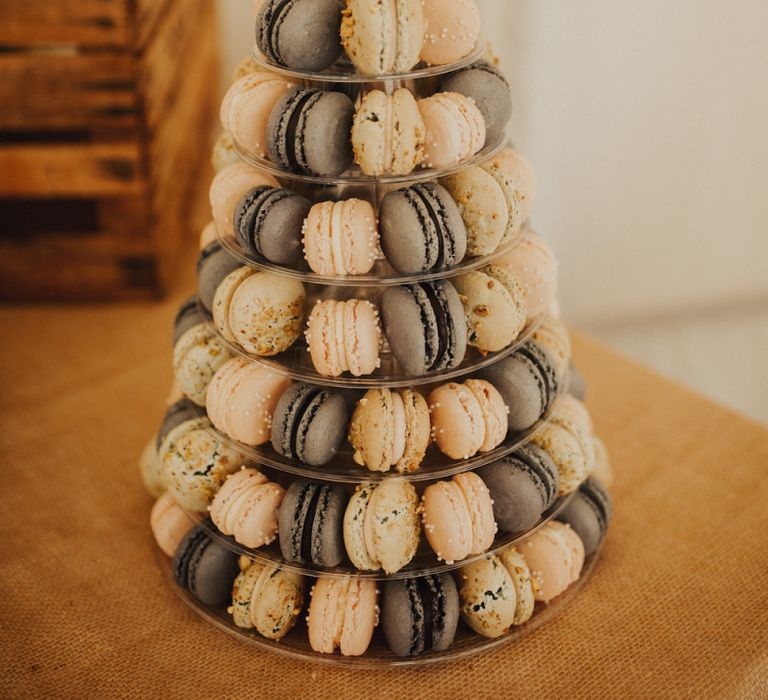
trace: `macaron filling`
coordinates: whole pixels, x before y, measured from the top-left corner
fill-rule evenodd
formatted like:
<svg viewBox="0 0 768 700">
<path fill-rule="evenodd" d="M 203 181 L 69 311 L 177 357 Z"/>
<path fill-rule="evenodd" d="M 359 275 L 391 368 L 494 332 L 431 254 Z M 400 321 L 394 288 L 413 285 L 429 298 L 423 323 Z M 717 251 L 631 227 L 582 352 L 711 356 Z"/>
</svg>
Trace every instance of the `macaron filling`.
<svg viewBox="0 0 768 700">
<path fill-rule="evenodd" d="M 401 394 L 395 391 L 391 392 L 394 424 L 393 433 L 393 440 L 392 453 L 390 461 L 391 466 L 397 464 L 404 455 L 406 444 L 406 420 L 404 404 Z"/>
</svg>

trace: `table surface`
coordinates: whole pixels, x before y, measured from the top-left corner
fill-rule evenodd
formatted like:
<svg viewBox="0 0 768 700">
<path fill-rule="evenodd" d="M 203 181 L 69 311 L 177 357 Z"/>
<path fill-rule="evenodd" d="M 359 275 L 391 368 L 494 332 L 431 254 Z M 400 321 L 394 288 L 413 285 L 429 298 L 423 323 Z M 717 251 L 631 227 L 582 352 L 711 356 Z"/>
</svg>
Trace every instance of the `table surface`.
<svg viewBox="0 0 768 700">
<path fill-rule="evenodd" d="M 587 403 L 615 464 L 614 517 L 598 568 L 574 603 L 558 618 L 518 643 L 463 661 L 422 669 L 361 672 L 291 661 L 256 651 L 207 626 L 170 591 L 155 561 L 148 517 L 152 501 L 143 489 L 136 464 L 139 453 L 160 422 L 171 378 L 170 328 L 176 305 L 193 281 L 187 273 L 173 296 L 163 303 L 54 307 L 0 307 L 5 337 L 1 345 L 0 446 L 5 481 L 1 499 L 0 578 L 0 694 L 4 697 L 225 697 L 394 697 L 405 693 L 418 697 L 526 695 L 556 697 L 767 697 L 768 688 L 768 431 L 618 356 L 588 338 L 575 333 L 575 359 L 590 383 Z"/>
</svg>

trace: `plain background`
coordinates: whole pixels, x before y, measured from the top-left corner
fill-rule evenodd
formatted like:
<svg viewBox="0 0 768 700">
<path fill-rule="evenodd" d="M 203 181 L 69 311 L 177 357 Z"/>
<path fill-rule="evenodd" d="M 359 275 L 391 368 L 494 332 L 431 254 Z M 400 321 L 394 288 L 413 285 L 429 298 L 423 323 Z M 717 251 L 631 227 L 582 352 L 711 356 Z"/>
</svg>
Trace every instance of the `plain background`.
<svg viewBox="0 0 768 700">
<path fill-rule="evenodd" d="M 768 25 L 768 4 L 762 0 L 741 0 L 736 4 L 713 0 L 652 0 L 618 3 L 613 0 L 479 0 L 486 38 L 491 42 L 512 87 L 515 108 L 509 136 L 534 165 L 540 185 L 532 224 L 552 243 L 561 261 L 561 302 L 565 318 L 625 352 L 742 411 L 768 422 L 768 167 L 768 50 L 764 31 Z M 226 86 L 235 66 L 252 48 L 254 3 L 242 0 L 219 0 L 223 82 Z"/>
</svg>

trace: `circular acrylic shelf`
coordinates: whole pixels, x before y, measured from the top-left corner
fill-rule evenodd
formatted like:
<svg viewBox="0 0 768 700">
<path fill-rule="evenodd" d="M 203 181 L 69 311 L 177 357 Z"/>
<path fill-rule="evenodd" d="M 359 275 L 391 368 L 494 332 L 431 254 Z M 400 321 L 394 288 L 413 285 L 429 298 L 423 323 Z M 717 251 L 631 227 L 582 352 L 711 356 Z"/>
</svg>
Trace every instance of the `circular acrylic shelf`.
<svg viewBox="0 0 768 700">
<path fill-rule="evenodd" d="M 427 168 L 418 168 L 405 175 L 375 177 L 365 175 L 356 165 L 341 175 L 334 177 L 300 174 L 282 169 L 272 162 L 245 149 L 237 140 L 233 139 L 234 148 L 241 161 L 276 178 L 286 187 L 300 194 L 305 194 L 299 183 L 323 189 L 328 192 L 325 198 L 332 199 L 353 196 L 352 191 L 364 187 L 375 192 L 377 201 L 392 188 L 423 181 L 434 180 L 459 172 L 490 159 L 497 155 L 506 146 L 506 136 L 500 136 L 496 142 L 486 145 L 476 154 L 451 167 L 439 169 Z M 317 199 L 318 195 L 314 194 L 307 198 Z"/>
<path fill-rule="evenodd" d="M 296 81 L 320 83 L 399 83 L 405 81 L 435 78 L 464 68 L 483 58 L 487 51 L 483 42 L 478 42 L 473 51 L 458 61 L 443 65 L 429 65 L 422 63 L 418 64 L 408 72 L 376 75 L 358 73 L 351 62 L 342 58 L 332 66 L 320 72 L 298 70 L 289 68 L 275 63 L 261 53 L 255 44 L 252 50 L 252 57 L 255 63 L 261 68 Z"/>
<path fill-rule="evenodd" d="M 447 381 L 474 373 L 499 361 L 513 353 L 532 337 L 542 321 L 541 316 L 529 321 L 516 339 L 507 347 L 499 351 L 483 355 L 469 346 L 464 360 L 457 368 L 434 371 L 418 376 L 407 375 L 402 372 L 393 354 L 385 347 L 380 353 L 381 366 L 371 374 L 358 377 L 346 375 L 332 377 L 319 374 L 313 365 L 309 351 L 302 336 L 287 350 L 273 357 L 264 357 L 253 355 L 222 336 L 210 318 L 210 313 L 199 304 L 200 311 L 206 318 L 211 331 L 233 355 L 241 357 L 266 370 L 300 381 L 319 386 L 347 389 L 366 389 L 380 387 L 396 388 L 420 386 Z"/>
<path fill-rule="evenodd" d="M 168 583 L 182 601 L 209 623 L 239 640 L 260 650 L 271 652 L 297 660 L 335 666 L 341 668 L 377 669 L 392 667 L 413 667 L 462 659 L 521 639 L 559 615 L 575 598 L 583 588 L 595 570 L 600 554 L 600 549 L 586 559 L 579 579 L 562 594 L 548 603 L 537 603 L 532 618 L 523 624 L 512 628 L 502 636 L 490 639 L 477 634 L 460 621 L 453 643 L 446 651 L 425 654 L 417 657 L 398 657 L 391 653 L 387 647 L 380 629 L 375 630 L 372 642 L 364 656 L 356 657 L 345 657 L 338 654 L 328 655 L 314 652 L 309 645 L 304 612 L 300 616 L 295 627 L 280 642 L 266 639 L 254 631 L 237 627 L 225 607 L 216 608 L 204 606 L 185 590 L 176 585 L 173 576 L 171 561 L 156 547 L 156 559 Z"/>
<path fill-rule="evenodd" d="M 198 513 L 188 512 L 190 518 L 203 526 L 212 538 L 231 551 L 259 562 L 279 565 L 283 568 L 304 576 L 312 577 L 327 576 L 340 578 L 350 576 L 377 580 L 392 580 L 433 575 L 456 570 L 485 557 L 496 554 L 517 544 L 554 518 L 563 510 L 578 490 L 572 492 L 558 498 L 535 525 L 526 531 L 517 533 L 498 533 L 490 549 L 486 551 L 459 561 L 451 562 L 438 561 L 435 554 L 430 548 L 425 537 L 421 537 L 419 547 L 413 559 L 401 570 L 392 574 L 386 574 L 381 571 L 361 571 L 349 564 L 331 568 L 286 561 L 282 555 L 277 541 L 258 549 L 246 547 L 235 541 L 233 537 L 222 534 L 211 521 Z"/>
<path fill-rule="evenodd" d="M 523 240 L 528 230 L 528 225 L 522 225 L 506 244 L 502 245 L 494 252 L 485 256 L 468 257 L 458 265 L 440 271 L 411 274 L 403 274 L 395 271 L 382 255 L 378 257 L 371 271 L 365 275 L 343 276 L 324 275 L 312 272 L 308 266 L 304 269 L 290 268 L 259 259 L 244 249 L 240 242 L 231 234 L 226 234 L 217 229 L 218 240 L 224 249 L 245 265 L 257 270 L 269 272 L 296 279 L 304 283 L 333 286 L 358 287 L 391 286 L 449 279 L 489 265 L 513 251 Z"/>
<path fill-rule="evenodd" d="M 274 451 L 269 443 L 262 446 L 248 446 L 235 440 L 211 425 L 207 428 L 214 436 L 254 462 L 285 474 L 327 482 L 354 484 L 382 481 L 388 479 L 399 479 L 414 482 L 431 481 L 448 478 L 467 471 L 474 470 L 503 458 L 527 444 L 547 423 L 556 410 L 566 389 L 560 392 L 547 413 L 528 430 L 511 434 L 497 447 L 485 453 L 479 453 L 467 459 L 453 460 L 441 453 L 434 444 L 429 446 L 424 460 L 417 471 L 402 474 L 395 471 L 385 472 L 372 472 L 354 462 L 352 448 L 346 441 L 331 463 L 322 467 L 313 467 L 286 458 Z M 194 405 L 200 417 L 207 417 L 204 407 Z"/>
</svg>

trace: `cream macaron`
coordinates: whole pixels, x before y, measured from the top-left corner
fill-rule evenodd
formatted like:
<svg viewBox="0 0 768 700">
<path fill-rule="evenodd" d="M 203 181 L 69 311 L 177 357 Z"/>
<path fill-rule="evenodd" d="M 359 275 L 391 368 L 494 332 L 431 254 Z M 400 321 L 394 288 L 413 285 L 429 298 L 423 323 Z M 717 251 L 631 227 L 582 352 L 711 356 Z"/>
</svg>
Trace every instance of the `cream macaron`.
<svg viewBox="0 0 768 700">
<path fill-rule="evenodd" d="M 452 459 L 466 459 L 480 452 L 487 452 L 498 446 L 506 438 L 507 428 L 507 408 L 502 397 L 492 384 L 484 380 L 470 379 L 462 384 L 451 382 L 439 386 L 430 393 L 428 400 L 431 416 L 433 438 L 440 450 Z"/>
<path fill-rule="evenodd" d="M 298 619 L 304 603 L 304 580 L 299 574 L 282 568 L 275 564 L 254 561 L 242 556 L 239 562 L 241 572 L 233 582 L 232 605 L 228 610 L 237 626 L 244 629 L 253 629 L 261 635 L 269 639 L 276 640 L 282 639 L 292 628 Z"/>
<path fill-rule="evenodd" d="M 380 365 L 379 350 L 381 335 L 378 310 L 370 301 L 351 299 L 344 301 L 325 300 L 317 302 L 310 315 L 306 333 L 306 339 L 312 362 L 317 372 L 324 376 L 335 377 L 347 372 L 355 376 L 361 376 L 373 373 Z"/>
<path fill-rule="evenodd" d="M 588 433 L 575 421 L 556 411 L 547 423 L 532 436 L 532 442 L 540 447 L 548 453 L 558 468 L 559 495 L 564 495 L 576 490 L 592 471 L 594 464 L 594 449 L 592 436 Z"/>
<path fill-rule="evenodd" d="M 343 533 L 346 550 L 353 565 L 362 570 L 382 570 L 388 575 L 399 571 L 411 561 L 415 554 L 419 543 L 420 526 L 419 517 L 419 500 L 413 484 L 401 479 L 388 479 L 381 482 L 361 484 L 352 496 L 345 511 Z"/>
<path fill-rule="evenodd" d="M 516 546 L 527 562 L 534 585 L 534 596 L 536 601 L 548 602 L 562 593 L 579 578 L 585 559 L 584 547 L 580 538 L 569 525 L 556 521 L 550 521 Z"/>
<path fill-rule="evenodd" d="M 497 530 L 490 493 L 481 478 L 471 471 L 454 476 L 452 480 L 433 483 L 425 489 L 422 499 L 424 528 L 427 540 L 439 559 L 449 564 L 486 551 L 492 544 Z"/>
<path fill-rule="evenodd" d="M 309 642 L 312 649 L 318 653 L 331 654 L 337 649 L 345 656 L 359 656 L 364 654 L 368 648 L 379 619 L 379 611 L 377 603 L 378 593 L 375 580 L 352 577 L 340 577 L 320 576 L 311 590 L 311 599 L 307 621 Z"/>
<path fill-rule="evenodd" d="M 169 493 L 163 493 L 153 505 L 150 515 L 150 525 L 156 541 L 161 550 L 169 557 L 173 556 L 179 544 L 186 534 L 193 526 L 195 522 L 176 502 Z"/>
<path fill-rule="evenodd" d="M 535 203 L 536 191 L 536 178 L 534 169 L 528 160 L 516 150 L 510 147 L 505 149 L 490 161 L 491 165 L 498 168 L 509 176 L 515 183 L 519 201 L 521 205 L 523 217 L 527 221 L 530 217 Z"/>
<path fill-rule="evenodd" d="M 256 469 L 244 467 L 227 478 L 214 498 L 210 508 L 211 519 L 222 534 L 233 536 L 236 541 L 246 547 L 255 549 L 272 542 L 276 539 L 278 530 L 277 510 L 282 502 L 284 490 L 280 485 L 269 481 L 266 476 Z"/>
<path fill-rule="evenodd" d="M 231 133 L 227 131 L 222 131 L 214 143 L 211 156 L 211 163 L 214 173 L 218 173 L 228 167 L 239 162 L 240 162 Z"/>
<path fill-rule="evenodd" d="M 357 403 L 349 427 L 349 440 L 354 450 L 354 461 L 372 471 L 385 472 L 393 469 L 402 473 L 415 471 L 419 468 L 430 442 L 430 417 L 427 402 L 419 392 L 408 389 L 398 391 L 385 388 L 369 389 Z"/>
<path fill-rule="evenodd" d="M 279 399 L 292 382 L 287 376 L 272 372 L 243 358 L 238 357 L 230 360 L 217 371 L 209 385 L 206 406 L 209 418 L 214 427 L 231 438 L 249 446 L 256 446 L 269 442 L 271 435 L 272 417 Z"/>
<path fill-rule="evenodd" d="M 300 336 L 305 316 L 306 291 L 302 282 L 269 272 L 258 271 L 248 267 L 240 267 L 225 277 L 215 292 L 212 311 L 214 324 L 221 335 L 227 340 L 258 356 L 273 356 L 288 349 Z"/>
<path fill-rule="evenodd" d="M 483 115 L 473 101 L 458 92 L 439 92 L 429 97 L 419 100 L 418 104 L 424 124 L 425 134 L 422 165 L 427 168 L 439 169 L 451 167 L 476 154 L 483 148 L 486 137 L 486 130 Z"/>
</svg>

